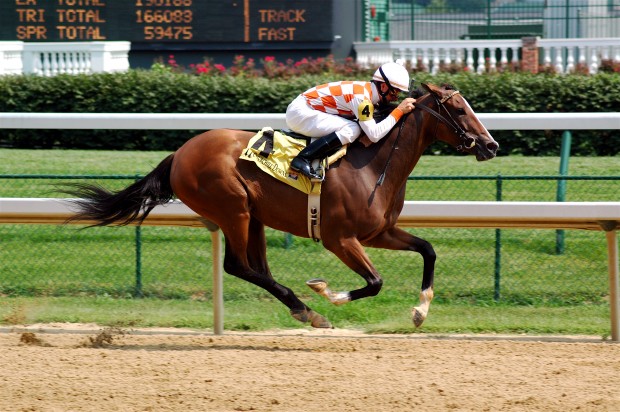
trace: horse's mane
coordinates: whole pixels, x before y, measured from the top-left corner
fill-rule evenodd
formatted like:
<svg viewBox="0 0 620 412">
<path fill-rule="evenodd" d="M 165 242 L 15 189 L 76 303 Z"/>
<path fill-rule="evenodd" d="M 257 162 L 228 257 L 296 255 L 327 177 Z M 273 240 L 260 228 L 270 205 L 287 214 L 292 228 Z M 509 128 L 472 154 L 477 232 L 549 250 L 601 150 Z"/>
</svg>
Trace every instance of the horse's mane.
<svg viewBox="0 0 620 412">
<path fill-rule="evenodd" d="M 408 97 L 419 98 L 428 93 L 428 91 L 422 88 L 418 88 L 416 89 L 411 91 Z M 452 85 L 448 83 L 443 83 L 440 87 L 446 90 L 456 90 L 456 88 Z"/>
<path fill-rule="evenodd" d="M 374 120 L 378 123 L 385 119 L 397 106 L 398 105 L 391 103 L 386 104 L 378 105 L 375 109 L 373 115 Z"/>
</svg>

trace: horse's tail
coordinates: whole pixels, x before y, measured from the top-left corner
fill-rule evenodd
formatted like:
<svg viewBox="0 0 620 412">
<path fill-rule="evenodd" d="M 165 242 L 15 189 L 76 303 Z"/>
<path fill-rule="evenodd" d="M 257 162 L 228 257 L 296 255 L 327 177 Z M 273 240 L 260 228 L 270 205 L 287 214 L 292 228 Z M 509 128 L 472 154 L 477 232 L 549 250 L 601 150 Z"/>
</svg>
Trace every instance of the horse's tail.
<svg viewBox="0 0 620 412">
<path fill-rule="evenodd" d="M 164 204 L 170 201 L 174 195 L 170 182 L 171 169 L 174 153 L 167 157 L 153 170 L 147 175 L 121 191 L 112 192 L 98 185 L 79 183 L 69 185 L 61 191 L 77 198 L 70 201 L 76 208 L 76 213 L 66 221 L 95 221 L 90 226 L 97 226 L 116 225 L 121 226 L 129 224 L 137 220 L 140 225 L 155 206 Z"/>
</svg>

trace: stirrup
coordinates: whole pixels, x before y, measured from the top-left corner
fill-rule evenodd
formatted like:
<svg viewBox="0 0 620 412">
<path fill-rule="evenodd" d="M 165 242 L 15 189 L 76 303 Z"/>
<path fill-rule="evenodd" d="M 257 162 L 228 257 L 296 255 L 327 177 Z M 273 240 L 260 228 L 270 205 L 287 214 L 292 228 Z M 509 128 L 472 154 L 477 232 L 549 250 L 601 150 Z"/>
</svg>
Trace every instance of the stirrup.
<svg viewBox="0 0 620 412">
<path fill-rule="evenodd" d="M 309 176 L 304 174 L 306 176 L 312 181 L 315 182 L 320 182 L 324 181 L 325 175 L 323 174 L 319 174 L 315 172 L 313 172 L 313 174 Z"/>
<path fill-rule="evenodd" d="M 321 166 L 321 160 L 316 160 L 318 163 L 318 168 L 314 168 L 311 164 L 311 175 L 303 174 L 307 177 L 312 181 L 315 182 L 320 182 L 324 181 L 325 177 L 325 168 Z"/>
<path fill-rule="evenodd" d="M 318 180 L 322 181 L 324 179 L 324 175 L 319 175 L 312 166 L 312 161 L 302 157 L 296 157 L 291 163 L 289 167 L 293 171 L 297 173 L 305 176 L 312 180 Z M 302 164 L 297 166 L 293 163 L 297 162 Z"/>
<path fill-rule="evenodd" d="M 309 174 L 305 171 L 301 170 L 297 170 L 296 172 L 303 175 L 307 177 L 312 181 L 323 181 L 325 176 L 324 173 L 320 174 L 319 174 L 312 168 L 311 168 Z M 323 170 L 325 169 L 320 169 Z"/>
</svg>

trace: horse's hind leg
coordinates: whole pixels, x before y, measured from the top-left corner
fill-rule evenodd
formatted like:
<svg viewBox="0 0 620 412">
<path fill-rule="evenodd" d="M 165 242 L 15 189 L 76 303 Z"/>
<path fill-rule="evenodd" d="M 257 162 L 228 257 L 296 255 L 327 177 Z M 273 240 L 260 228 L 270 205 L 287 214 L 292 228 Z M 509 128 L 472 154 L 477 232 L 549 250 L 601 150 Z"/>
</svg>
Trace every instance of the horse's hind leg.
<svg viewBox="0 0 620 412">
<path fill-rule="evenodd" d="M 250 217 L 247 226 L 242 224 L 242 219 L 237 220 L 237 224 L 230 228 L 222 228 L 226 238 L 224 268 L 226 272 L 249 282 L 266 290 L 289 308 L 292 316 L 302 322 L 310 322 L 313 327 L 322 328 L 331 328 L 332 326 L 328 320 L 321 315 L 313 311 L 300 300 L 291 289 L 276 282 L 270 272 L 267 261 L 266 252 L 266 244 L 263 224 L 257 220 Z"/>
</svg>

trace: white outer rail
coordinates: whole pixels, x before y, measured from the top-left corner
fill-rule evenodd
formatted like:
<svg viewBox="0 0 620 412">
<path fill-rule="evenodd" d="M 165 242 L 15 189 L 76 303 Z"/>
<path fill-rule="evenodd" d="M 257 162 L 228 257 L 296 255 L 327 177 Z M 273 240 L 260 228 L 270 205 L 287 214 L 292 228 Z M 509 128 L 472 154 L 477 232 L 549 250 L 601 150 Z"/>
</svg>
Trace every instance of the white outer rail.
<svg viewBox="0 0 620 412">
<path fill-rule="evenodd" d="M 285 115 L 278 113 L 250 114 L 244 113 L 217 113 L 195 114 L 165 113 L 26 113 L 20 112 L 12 113 L 2 112 L 0 116 L 0 128 L 9 129 L 108 129 L 119 130 L 123 129 L 144 130 L 203 130 L 223 128 L 232 128 L 248 130 L 259 130 L 267 125 L 277 129 L 286 128 Z M 594 113 L 478 113 L 478 117 L 488 130 L 603 130 L 620 129 L 620 112 L 596 112 Z"/>
<path fill-rule="evenodd" d="M 581 229 L 604 230 L 606 234 L 608 253 L 608 265 L 610 292 L 611 326 L 611 339 L 616 342 L 620 341 L 620 284 L 617 231 L 620 224 L 620 202 L 481 202 L 445 201 L 406 201 L 398 222 L 400 227 L 500 228 L 512 228 Z M 0 223 L 15 223 L 58 224 L 63 222 L 72 214 L 67 199 L 41 198 L 0 198 Z M 147 225 L 205 226 L 198 216 L 181 202 L 175 201 L 167 205 L 156 207 L 145 221 Z M 219 231 L 212 231 L 213 247 L 213 263 L 214 334 L 223 333 L 222 243 Z"/>
</svg>

